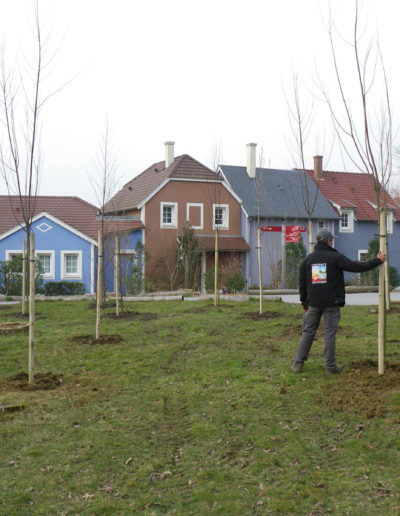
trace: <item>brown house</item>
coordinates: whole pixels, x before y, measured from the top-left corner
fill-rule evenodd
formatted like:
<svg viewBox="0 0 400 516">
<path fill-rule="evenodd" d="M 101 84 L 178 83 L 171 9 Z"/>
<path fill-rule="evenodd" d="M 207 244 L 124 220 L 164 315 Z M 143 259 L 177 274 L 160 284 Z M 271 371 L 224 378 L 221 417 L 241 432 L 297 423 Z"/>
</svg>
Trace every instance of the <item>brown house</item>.
<svg viewBox="0 0 400 516">
<path fill-rule="evenodd" d="M 138 216 L 144 225 L 142 241 L 148 257 L 144 266 L 145 278 L 159 288 L 171 286 L 172 271 L 176 262 L 177 240 L 187 222 L 193 228 L 198 239 L 201 252 L 201 269 L 202 289 L 204 290 L 204 274 L 214 263 L 215 232 L 218 228 L 219 242 L 219 261 L 223 284 L 225 278 L 235 272 L 241 272 L 242 254 L 250 249 L 241 235 L 241 210 L 240 201 L 220 176 L 188 155 L 174 156 L 174 142 L 165 142 L 165 160 L 154 164 L 129 182 L 112 198 L 105 208 L 105 214 L 115 216 Z"/>
</svg>

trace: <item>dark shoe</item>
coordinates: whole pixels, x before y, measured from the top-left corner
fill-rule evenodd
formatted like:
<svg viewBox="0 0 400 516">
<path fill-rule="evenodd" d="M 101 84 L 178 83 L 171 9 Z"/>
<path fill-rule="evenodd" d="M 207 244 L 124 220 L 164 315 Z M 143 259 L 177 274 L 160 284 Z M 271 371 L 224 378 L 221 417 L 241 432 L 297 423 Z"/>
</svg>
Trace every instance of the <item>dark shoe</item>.
<svg viewBox="0 0 400 516">
<path fill-rule="evenodd" d="M 294 362 L 291 369 L 292 369 L 292 371 L 296 373 L 300 373 L 302 372 L 304 367 L 304 363 L 302 362 Z"/>
<path fill-rule="evenodd" d="M 342 372 L 343 368 L 343 366 L 339 367 L 340 366 L 336 366 L 332 368 L 326 368 L 326 373 L 329 374 L 340 374 Z"/>
</svg>

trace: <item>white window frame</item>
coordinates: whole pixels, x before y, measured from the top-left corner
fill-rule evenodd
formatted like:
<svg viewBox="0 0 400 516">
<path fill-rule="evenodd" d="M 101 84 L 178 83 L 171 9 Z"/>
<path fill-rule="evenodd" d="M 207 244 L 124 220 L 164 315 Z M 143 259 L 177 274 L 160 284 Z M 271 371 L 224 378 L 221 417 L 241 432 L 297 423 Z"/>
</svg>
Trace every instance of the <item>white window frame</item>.
<svg viewBox="0 0 400 516">
<path fill-rule="evenodd" d="M 43 280 L 44 279 L 54 279 L 55 277 L 55 254 L 53 250 L 38 250 L 34 252 L 37 259 L 38 259 L 40 255 L 50 255 L 50 272 L 48 273 L 42 273 Z"/>
<path fill-rule="evenodd" d="M 324 229 L 326 229 L 326 224 L 324 220 L 320 219 L 319 219 L 317 223 L 317 225 L 318 231 Z"/>
<path fill-rule="evenodd" d="M 193 207 L 200 207 L 200 224 L 199 226 L 195 226 L 191 225 L 192 229 L 203 229 L 203 203 L 187 203 L 186 206 L 186 219 L 190 224 L 190 208 Z"/>
<path fill-rule="evenodd" d="M 5 257 L 6 261 L 10 261 L 11 259 L 10 255 L 23 255 L 23 251 L 21 250 L 6 250 L 5 253 Z"/>
<path fill-rule="evenodd" d="M 391 212 L 386 212 L 386 228 L 387 234 L 393 234 L 393 213 Z"/>
<path fill-rule="evenodd" d="M 177 228 L 178 212 L 178 203 L 174 202 L 161 202 L 160 205 L 160 228 Z M 163 215 L 164 207 L 170 207 L 172 208 L 171 219 L 171 223 L 164 223 L 163 219 Z"/>
<path fill-rule="evenodd" d="M 213 222 L 213 229 L 217 229 L 228 230 L 229 228 L 229 205 L 227 204 L 213 204 L 212 218 Z M 215 212 L 216 208 L 220 208 L 224 209 L 223 222 L 223 224 L 215 224 Z"/>
<path fill-rule="evenodd" d="M 367 250 L 363 249 L 359 249 L 358 252 L 358 261 L 363 261 L 362 259 L 362 255 L 366 255 L 368 252 L 368 248 Z"/>
<path fill-rule="evenodd" d="M 342 209 L 340 211 L 341 218 L 344 214 L 347 214 L 348 218 L 348 224 L 345 228 L 342 224 L 342 218 L 340 219 L 339 224 L 339 232 L 344 233 L 353 233 L 354 231 L 354 210 Z"/>
<path fill-rule="evenodd" d="M 61 279 L 82 279 L 82 251 L 78 250 L 66 250 L 60 252 L 61 258 L 61 269 L 60 267 L 61 273 Z M 77 261 L 78 269 L 77 273 L 70 274 L 66 272 L 66 264 L 65 259 L 66 255 L 77 255 L 78 259 Z"/>
</svg>

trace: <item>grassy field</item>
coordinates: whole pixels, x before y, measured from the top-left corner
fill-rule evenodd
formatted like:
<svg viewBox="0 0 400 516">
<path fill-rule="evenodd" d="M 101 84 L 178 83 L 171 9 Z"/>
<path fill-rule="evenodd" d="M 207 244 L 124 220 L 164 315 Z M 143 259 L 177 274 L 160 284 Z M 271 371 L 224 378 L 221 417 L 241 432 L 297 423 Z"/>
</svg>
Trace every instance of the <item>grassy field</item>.
<svg viewBox="0 0 400 516">
<path fill-rule="evenodd" d="M 128 317 L 112 319 L 112 308 L 106 309 L 102 324 L 102 334 L 122 336 L 121 342 L 94 343 L 86 336 L 94 333 L 95 311 L 85 302 L 42 301 L 37 303 L 36 373 L 55 379 L 63 377 L 60 387 L 27 390 L 20 372 L 27 372 L 27 334 L 4 335 L 0 337 L 0 404 L 19 404 L 25 407 L 22 411 L 0 413 L 0 515 L 156 515 L 160 514 L 199 515 L 329 514 L 376 515 L 400 514 L 400 327 L 395 309 L 388 316 L 387 373 L 382 377 L 377 376 L 376 357 L 377 316 L 370 307 L 345 307 L 337 340 L 338 362 L 346 366 L 343 375 L 325 376 L 322 354 L 323 340 L 319 335 L 303 374 L 294 375 L 289 368 L 300 335 L 301 307 L 277 302 L 265 303 L 263 317 L 257 317 L 258 302 L 221 304 L 217 309 L 208 302 L 160 302 L 127 304 Z M 17 320 L 19 305 L 0 310 L 0 322 Z"/>
</svg>

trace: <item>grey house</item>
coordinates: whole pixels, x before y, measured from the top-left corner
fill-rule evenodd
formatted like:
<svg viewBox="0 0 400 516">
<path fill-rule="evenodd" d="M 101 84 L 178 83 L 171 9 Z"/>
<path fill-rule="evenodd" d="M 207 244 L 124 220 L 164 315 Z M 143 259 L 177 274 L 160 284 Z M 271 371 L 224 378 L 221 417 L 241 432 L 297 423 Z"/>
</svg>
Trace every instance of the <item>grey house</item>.
<svg viewBox="0 0 400 516">
<path fill-rule="evenodd" d="M 306 232 L 302 233 L 303 244 L 308 251 L 308 211 L 311 215 L 314 239 L 318 229 L 325 228 L 333 232 L 338 215 L 307 174 L 294 170 L 281 170 L 261 168 L 255 168 L 255 156 L 256 144 L 248 144 L 247 167 L 239 166 L 219 165 L 219 172 L 234 192 L 240 198 L 242 205 L 241 224 L 242 235 L 251 249 L 246 255 L 243 266 L 243 273 L 249 287 L 258 283 L 257 230 L 259 226 L 286 226 L 299 225 L 307 228 Z M 280 266 L 284 239 L 282 232 L 262 232 L 261 243 L 263 284 L 276 288 L 281 285 L 280 280 Z M 310 205 L 310 209 L 305 208 Z M 307 195 L 309 200 L 307 204 Z"/>
</svg>

